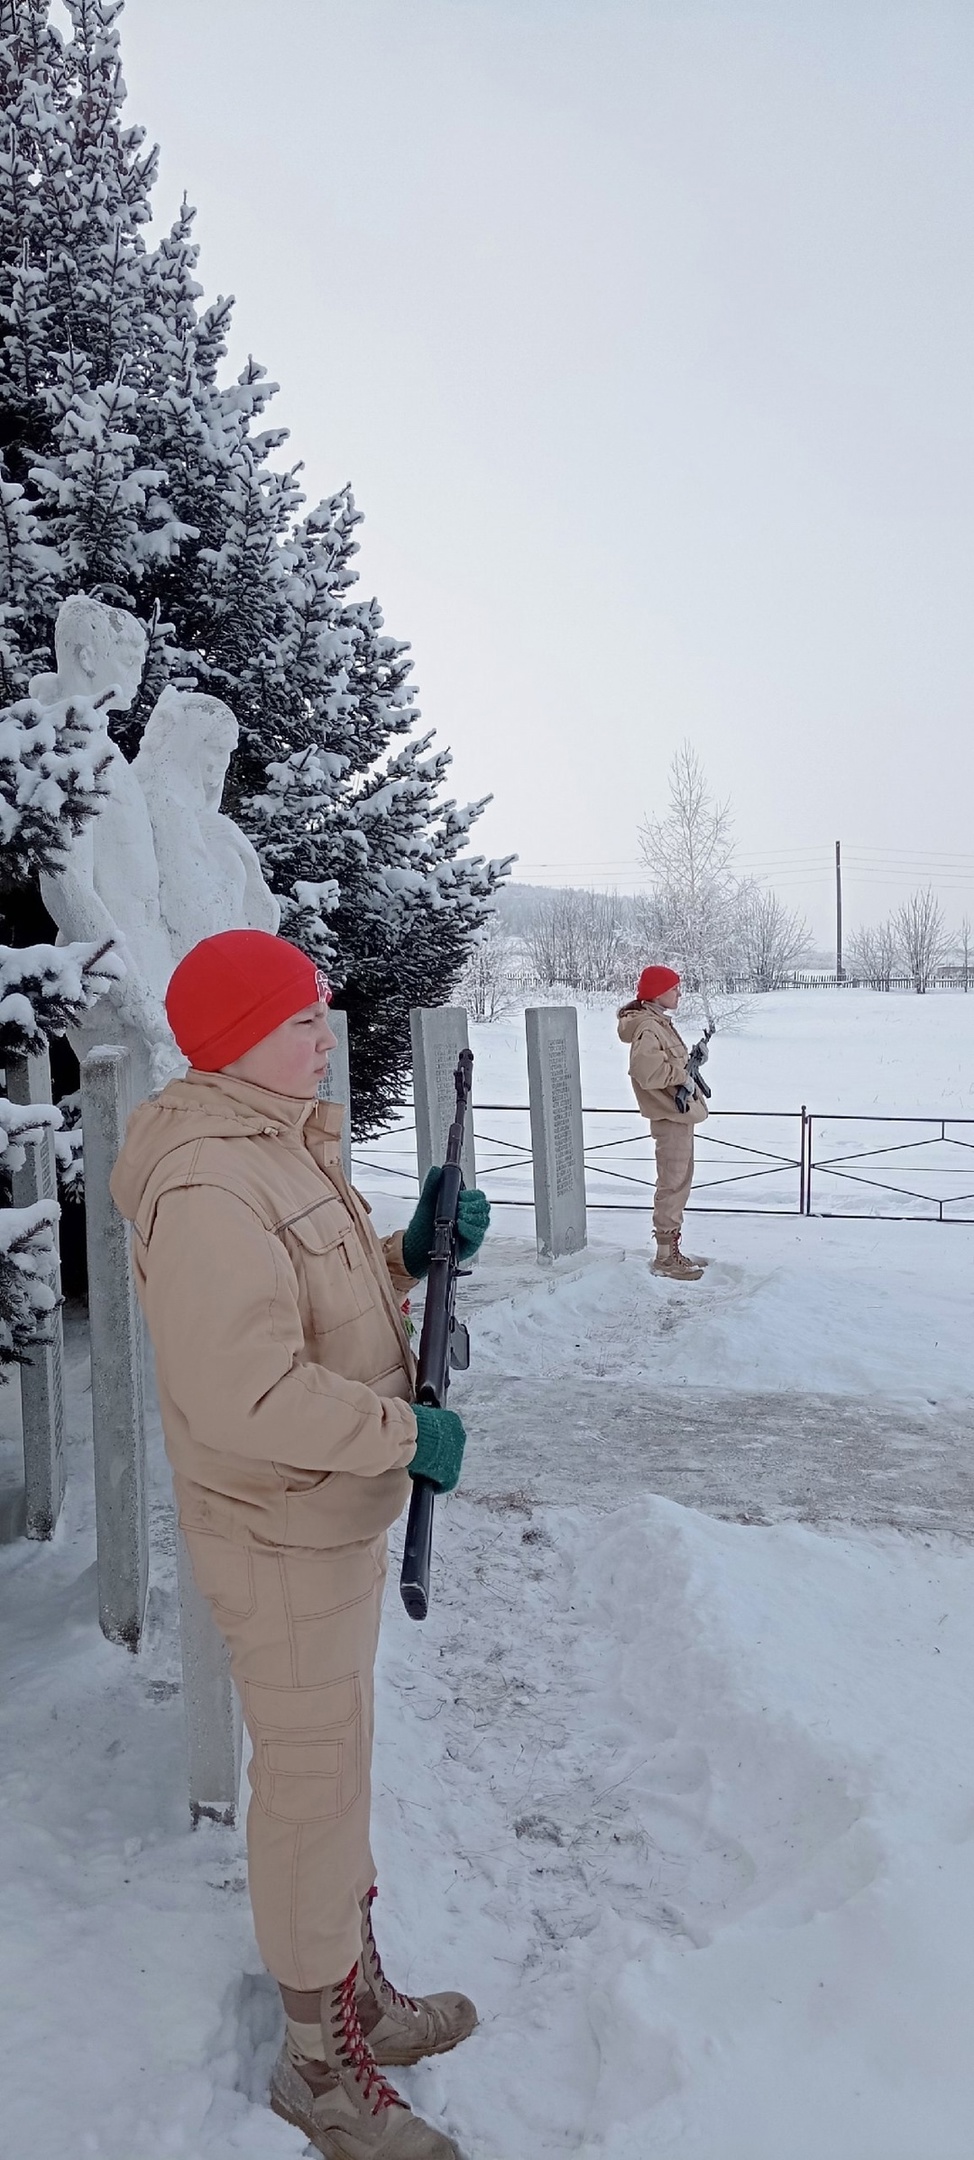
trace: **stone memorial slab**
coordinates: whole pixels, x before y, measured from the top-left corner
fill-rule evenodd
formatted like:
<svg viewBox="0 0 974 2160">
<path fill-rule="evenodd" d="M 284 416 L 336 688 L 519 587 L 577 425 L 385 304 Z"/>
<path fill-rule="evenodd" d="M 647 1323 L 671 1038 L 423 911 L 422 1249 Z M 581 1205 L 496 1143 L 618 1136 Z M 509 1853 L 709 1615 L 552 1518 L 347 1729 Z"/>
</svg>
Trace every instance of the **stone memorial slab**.
<svg viewBox="0 0 974 2160">
<path fill-rule="evenodd" d="M 240 1782 L 242 1722 L 239 1700 L 231 1680 L 229 1650 L 196 1583 L 183 1534 L 177 1530 L 177 1562 L 181 1650 L 187 1731 L 190 1811 L 194 1825 L 205 1819 L 231 1824 L 236 1820 Z"/>
<path fill-rule="evenodd" d="M 60 1303 L 48 1321 L 49 1342 L 37 1346 L 20 1369 L 24 1466 L 24 1530 L 29 1539 L 50 1539 L 60 1514 L 65 1484 L 64 1433 L 63 1335 Z M 12 1176 L 12 1200 L 16 1208 L 57 1200 L 56 1156 L 51 1131 L 26 1145 L 24 1166 Z M 6 1059 L 6 1088 L 10 1101 L 23 1105 L 51 1101 L 50 1058 L 45 1050 L 37 1056 Z M 46 1280 L 60 1302 L 60 1270 L 56 1259 Z"/>
<path fill-rule="evenodd" d="M 145 1446 L 143 1327 L 130 1259 L 128 1228 L 112 1202 L 108 1182 L 135 1098 L 131 1055 L 122 1045 L 94 1046 L 81 1066 L 82 1124 L 84 1149 L 99 1620 L 107 1639 L 138 1649 L 146 1601 L 148 1560 Z"/>
<path fill-rule="evenodd" d="M 421 1186 L 431 1165 L 444 1163 L 449 1129 L 456 1115 L 455 1070 L 460 1051 L 469 1047 L 467 1015 L 463 1008 L 446 1006 L 435 1008 L 416 1008 L 410 1012 L 418 1174 Z M 466 1120 L 462 1166 L 464 1181 L 469 1188 L 476 1184 L 475 1155 L 471 1115 Z"/>
<path fill-rule="evenodd" d="M 583 1128 L 576 1008 L 543 1007 L 525 1011 L 536 1227 L 539 1259 L 546 1260 L 580 1251 L 587 1242 Z"/>
<path fill-rule="evenodd" d="M 15 1543 L 26 1534 L 26 1510 L 24 1486 L 18 1471 L 9 1483 L 0 1476 L 0 1546 Z"/>
<path fill-rule="evenodd" d="M 342 1103 L 346 1112 L 341 1137 L 342 1165 L 346 1179 L 351 1183 L 350 1086 L 348 1027 L 347 1016 L 344 1011 L 331 1010 L 329 1014 L 330 1025 L 337 1038 L 337 1045 L 330 1055 L 328 1071 L 319 1086 L 318 1095 L 321 1100 Z"/>
</svg>

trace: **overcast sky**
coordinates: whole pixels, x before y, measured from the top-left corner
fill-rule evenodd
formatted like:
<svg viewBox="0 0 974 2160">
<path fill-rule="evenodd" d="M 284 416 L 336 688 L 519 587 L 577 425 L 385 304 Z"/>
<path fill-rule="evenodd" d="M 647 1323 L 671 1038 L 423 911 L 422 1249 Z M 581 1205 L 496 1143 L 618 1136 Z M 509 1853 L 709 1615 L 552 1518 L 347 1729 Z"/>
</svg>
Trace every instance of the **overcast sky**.
<svg viewBox="0 0 974 2160">
<path fill-rule="evenodd" d="M 930 874 L 953 919 L 974 908 L 972 570 L 972 294 L 974 10 L 970 0 L 772 0 L 129 0 L 122 24 L 129 110 L 163 146 L 157 210 L 168 221 L 184 189 L 197 205 L 203 284 L 237 296 L 234 362 L 252 350 L 282 387 L 275 415 L 288 426 L 313 500 L 350 478 L 365 517 L 359 566 L 392 631 L 412 641 L 426 718 L 454 749 L 457 794 L 493 793 L 478 845 L 520 855 L 519 877 L 630 888 L 638 881 L 638 823 L 663 804 L 671 753 L 686 736 L 734 814 L 742 867 L 765 873 L 829 935 L 833 840 L 847 853 L 847 920 L 872 919 Z"/>
</svg>

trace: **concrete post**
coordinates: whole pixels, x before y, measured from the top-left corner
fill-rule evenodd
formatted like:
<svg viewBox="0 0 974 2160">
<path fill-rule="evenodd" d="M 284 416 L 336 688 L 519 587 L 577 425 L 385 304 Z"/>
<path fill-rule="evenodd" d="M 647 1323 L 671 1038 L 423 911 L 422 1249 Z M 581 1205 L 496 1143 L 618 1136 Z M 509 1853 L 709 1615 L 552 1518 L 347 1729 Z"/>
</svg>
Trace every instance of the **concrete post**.
<svg viewBox="0 0 974 2160">
<path fill-rule="evenodd" d="M 49 1343 L 37 1347 L 20 1369 L 24 1463 L 24 1528 L 29 1539 L 50 1539 L 60 1514 L 65 1484 L 64 1449 L 63 1337 L 60 1303 L 48 1322 Z M 16 1208 L 57 1200 L 56 1162 L 53 1135 L 48 1131 L 26 1146 L 24 1166 L 12 1176 L 12 1200 Z M 51 1075 L 48 1050 L 25 1058 L 6 1058 L 6 1091 L 11 1102 L 22 1105 L 51 1102 Z M 60 1268 L 56 1258 L 47 1279 L 56 1297 L 60 1301 Z"/>
<path fill-rule="evenodd" d="M 135 1099 L 131 1055 L 122 1046 L 106 1045 L 91 1049 L 81 1065 L 81 1080 L 88 1265 L 99 1621 L 107 1638 L 137 1651 L 144 1619 L 148 1566 L 145 1441 L 143 1333 L 130 1259 L 128 1229 L 112 1202 L 108 1182 Z"/>
<path fill-rule="evenodd" d="M 319 1099 L 331 1102 L 339 1102 L 344 1105 L 346 1113 L 341 1135 L 342 1163 L 346 1180 L 351 1181 L 350 1089 L 348 1025 L 347 1016 L 344 1011 L 332 1010 L 329 1014 L 330 1024 L 337 1038 L 337 1046 L 331 1053 L 328 1071 L 318 1090 Z"/>
<path fill-rule="evenodd" d="M 444 1162 L 448 1133 L 455 1116 L 456 1104 L 454 1074 L 460 1050 L 469 1047 L 467 1015 L 461 1007 L 416 1008 L 410 1012 L 418 1174 L 421 1186 L 431 1165 Z M 469 1188 L 476 1184 L 475 1155 L 471 1114 L 467 1115 L 462 1162 L 464 1181 Z"/>
<path fill-rule="evenodd" d="M 545 1260 L 579 1251 L 587 1241 L 583 1132 L 577 1018 L 576 1008 L 532 1008 L 525 1012 L 536 1227 L 539 1259 Z"/>
<path fill-rule="evenodd" d="M 239 1700 L 231 1682 L 229 1653 L 207 1603 L 197 1586 L 182 1531 L 177 1531 L 177 1565 L 183 1683 L 187 1733 L 190 1809 L 194 1827 L 204 1818 L 231 1825 L 236 1820 L 241 1768 L 242 1721 Z"/>
</svg>

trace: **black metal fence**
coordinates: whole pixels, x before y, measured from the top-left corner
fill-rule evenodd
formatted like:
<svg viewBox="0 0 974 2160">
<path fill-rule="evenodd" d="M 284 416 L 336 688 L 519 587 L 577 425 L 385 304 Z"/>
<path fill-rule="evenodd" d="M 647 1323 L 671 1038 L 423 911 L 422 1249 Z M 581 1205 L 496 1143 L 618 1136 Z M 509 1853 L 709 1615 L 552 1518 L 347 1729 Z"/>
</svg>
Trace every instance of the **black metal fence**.
<svg viewBox="0 0 974 2160">
<path fill-rule="evenodd" d="M 828 1218 L 974 1223 L 974 1118 L 813 1112 L 803 1105 L 798 1111 L 716 1111 L 696 1130 L 696 1171 L 689 1212 Z M 594 1106 L 583 1109 L 586 1198 L 589 1211 L 615 1214 L 650 1210 L 655 1181 L 652 1141 L 637 1110 Z M 498 1208 L 533 1209 L 532 1164 L 528 1105 L 487 1103 L 475 1106 L 474 1126 L 478 1180 Z M 415 1126 L 405 1121 L 355 1156 L 355 1181 L 368 1192 L 413 1201 L 416 1190 Z"/>
</svg>

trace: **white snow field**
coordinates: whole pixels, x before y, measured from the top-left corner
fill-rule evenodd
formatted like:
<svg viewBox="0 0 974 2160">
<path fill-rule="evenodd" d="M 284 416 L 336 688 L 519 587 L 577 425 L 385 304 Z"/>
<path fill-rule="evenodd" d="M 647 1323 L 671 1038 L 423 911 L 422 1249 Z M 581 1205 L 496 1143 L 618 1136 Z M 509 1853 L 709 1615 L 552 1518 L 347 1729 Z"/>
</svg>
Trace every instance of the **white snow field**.
<svg viewBox="0 0 974 2160">
<path fill-rule="evenodd" d="M 688 1242 L 714 1259 L 701 1285 L 663 1284 L 648 1276 L 646 1214 L 596 1216 L 587 1253 L 539 1270 L 526 1213 L 499 1209 L 496 1236 L 468 1287 L 475 1366 L 455 1395 L 472 1432 L 462 1491 L 437 1508 L 433 1609 L 423 1628 L 405 1619 L 392 1581 L 380 1658 L 375 1787 L 379 1938 L 392 1978 L 405 1987 L 460 1985 L 476 1996 L 483 2023 L 457 2054 L 403 2075 L 403 2089 L 474 2160 L 782 2160 L 969 2160 L 974 2109 L 974 1497 L 970 1355 L 974 1226 L 697 1215 Z M 97 1632 L 85 1335 L 72 1319 L 68 1501 L 54 1544 L 0 1550 L 0 1934 L 2 2135 L 4 2160 L 298 2160 L 305 2143 L 263 2104 L 280 2014 L 251 1936 L 242 1831 L 188 1827 L 167 1470 L 154 1433 L 152 1586 L 144 1648 L 134 1659 Z M 755 1001 L 708 1068 L 716 1096 L 742 1106 L 974 1114 L 974 997 L 887 998 L 817 992 Z M 625 1105 L 625 1063 L 604 1008 L 582 1014 L 586 1102 Z M 479 1101 L 518 1100 L 518 1023 L 474 1031 Z M 360 1172 L 383 1228 L 406 1212 L 375 1148 Z M 13 1474 L 17 1387 L 0 1389 L 0 1473 Z"/>
</svg>

